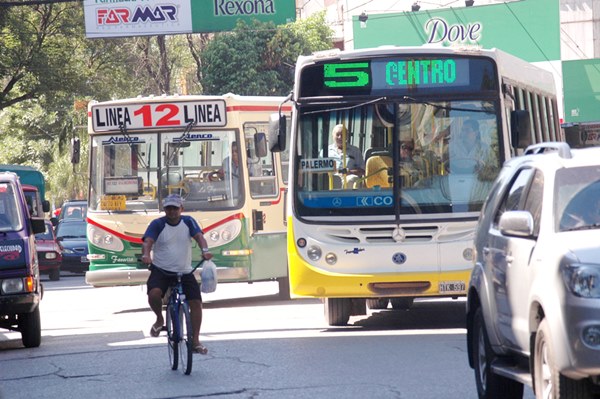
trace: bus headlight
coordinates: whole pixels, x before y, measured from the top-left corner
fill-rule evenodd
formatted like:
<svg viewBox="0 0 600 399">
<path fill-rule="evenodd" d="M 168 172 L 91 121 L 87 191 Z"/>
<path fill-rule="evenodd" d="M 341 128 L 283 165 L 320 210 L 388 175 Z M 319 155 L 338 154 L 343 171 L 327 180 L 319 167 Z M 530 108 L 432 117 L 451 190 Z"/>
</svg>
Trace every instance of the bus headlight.
<svg viewBox="0 0 600 399">
<path fill-rule="evenodd" d="M 307 255 L 309 259 L 313 261 L 317 261 L 321 258 L 322 254 L 322 251 L 320 247 L 316 246 L 312 245 L 314 246 L 310 246 L 307 250 Z"/>
<path fill-rule="evenodd" d="M 333 264 L 337 263 L 337 256 L 333 253 L 327 253 L 325 257 L 325 261 L 330 265 L 335 265 Z"/>
<path fill-rule="evenodd" d="M 92 225 L 88 223 L 87 230 L 87 236 L 92 244 L 97 247 L 102 249 L 116 252 L 120 252 L 124 250 L 124 245 L 121 239 L 120 239 L 100 228 L 96 226 Z"/>
<path fill-rule="evenodd" d="M 211 242 L 210 247 L 217 247 L 225 244 L 233 240 L 238 237 L 240 233 L 242 228 L 242 222 L 238 219 L 234 219 L 220 225 L 216 226 L 207 233 L 208 237 Z"/>
</svg>

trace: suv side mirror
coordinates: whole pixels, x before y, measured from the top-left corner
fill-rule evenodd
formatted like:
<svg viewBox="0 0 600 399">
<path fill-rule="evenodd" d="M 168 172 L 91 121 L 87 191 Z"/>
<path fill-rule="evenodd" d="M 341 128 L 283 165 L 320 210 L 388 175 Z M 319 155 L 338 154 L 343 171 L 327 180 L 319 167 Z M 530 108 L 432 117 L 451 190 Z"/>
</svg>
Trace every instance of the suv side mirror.
<svg viewBox="0 0 600 399">
<path fill-rule="evenodd" d="M 520 237 L 532 237 L 534 232 L 534 222 L 533 217 L 529 211 L 509 211 L 508 212 L 504 212 L 500 218 L 499 225 L 500 232 L 504 235 Z"/>
</svg>

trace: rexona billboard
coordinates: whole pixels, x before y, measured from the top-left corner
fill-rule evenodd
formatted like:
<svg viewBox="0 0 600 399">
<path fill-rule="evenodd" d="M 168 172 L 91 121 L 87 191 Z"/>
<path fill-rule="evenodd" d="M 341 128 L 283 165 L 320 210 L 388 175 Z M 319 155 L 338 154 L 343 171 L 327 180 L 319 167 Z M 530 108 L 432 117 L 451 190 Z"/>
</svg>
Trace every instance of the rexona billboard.
<svg viewBox="0 0 600 399">
<path fill-rule="evenodd" d="M 200 33 L 232 30 L 240 18 L 249 22 L 254 19 L 264 22 L 272 22 L 278 25 L 295 21 L 295 0 L 84 0 L 86 36 L 92 38 L 177 34 L 192 33 Z"/>
<path fill-rule="evenodd" d="M 457 7 L 433 9 L 424 11 L 369 15 L 366 23 L 361 24 L 356 15 L 353 19 L 354 48 L 376 47 L 383 45 L 414 46 L 433 44 L 446 46 L 459 45 L 475 45 L 487 48 L 498 48 L 530 62 L 540 62 L 560 60 L 560 27 L 559 0 L 522 0 L 520 1 L 506 1 L 501 4 L 495 4 L 467 7 Z"/>
</svg>

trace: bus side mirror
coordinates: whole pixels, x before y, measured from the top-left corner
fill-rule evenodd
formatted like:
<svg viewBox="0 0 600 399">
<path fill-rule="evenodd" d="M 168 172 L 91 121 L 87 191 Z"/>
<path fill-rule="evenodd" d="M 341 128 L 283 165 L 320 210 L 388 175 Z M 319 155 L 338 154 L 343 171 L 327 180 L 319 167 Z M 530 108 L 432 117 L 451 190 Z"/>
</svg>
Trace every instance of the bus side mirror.
<svg viewBox="0 0 600 399">
<path fill-rule="evenodd" d="M 71 141 L 71 154 L 70 152 L 71 159 L 71 163 L 74 164 L 78 164 L 80 161 L 80 139 L 78 138 L 72 138 Z"/>
<path fill-rule="evenodd" d="M 269 122 L 268 132 L 269 136 L 269 141 L 271 148 L 271 152 L 280 152 L 285 150 L 286 146 L 286 117 L 278 113 L 277 113 L 275 114 L 271 114 Z"/>
<path fill-rule="evenodd" d="M 257 157 L 262 158 L 268 155 L 267 147 L 267 138 L 265 133 L 261 132 L 254 134 L 254 138 L 255 152 Z"/>
<path fill-rule="evenodd" d="M 532 144 L 533 144 L 531 136 L 531 124 L 529 111 L 525 110 L 515 110 L 511 112 L 510 120 L 511 132 L 511 139 L 513 147 L 518 148 L 525 148 Z"/>
</svg>

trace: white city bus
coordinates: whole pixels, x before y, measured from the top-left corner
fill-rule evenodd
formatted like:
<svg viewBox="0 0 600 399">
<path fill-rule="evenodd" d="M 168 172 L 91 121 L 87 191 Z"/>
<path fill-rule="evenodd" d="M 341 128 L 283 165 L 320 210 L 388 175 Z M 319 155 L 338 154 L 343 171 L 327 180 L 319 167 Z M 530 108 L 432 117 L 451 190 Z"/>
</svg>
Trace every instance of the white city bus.
<svg viewBox="0 0 600 399">
<path fill-rule="evenodd" d="M 96 286 L 145 284 L 148 274 L 147 267 L 141 263 L 141 239 L 150 221 L 162 215 L 162 201 L 167 194 L 177 193 L 184 197 L 184 213 L 193 216 L 201 225 L 218 268 L 218 276 L 221 282 L 243 282 L 279 280 L 281 296 L 289 296 L 286 254 L 284 202 L 287 185 L 287 152 L 272 153 L 267 145 L 266 134 L 270 114 L 281 111 L 282 97 L 256 97 L 229 94 L 222 96 L 174 96 L 144 97 L 103 102 L 91 102 L 88 109 L 90 143 L 89 160 L 88 235 L 90 265 L 86 277 L 87 283 Z M 194 242 L 193 263 L 201 259 L 201 252 Z M 239 161 L 239 171 L 235 165 L 235 156 Z"/>
<path fill-rule="evenodd" d="M 296 66 L 294 91 L 288 99 L 293 105 L 290 148 L 290 175 L 288 207 L 288 260 L 292 296 L 324 297 L 326 319 L 332 325 L 345 325 L 351 315 L 365 314 L 367 303 L 371 309 L 410 307 L 416 297 L 464 297 L 472 265 L 472 238 L 482 204 L 503 162 L 531 143 L 564 139 L 559 126 L 555 85 L 552 73 L 498 50 L 437 48 L 427 47 L 382 47 L 344 52 L 330 51 L 299 58 Z M 353 161 L 344 155 L 340 165 L 330 153 L 332 127 L 343 123 L 346 142 L 340 151 L 346 155 L 350 145 L 358 147 L 365 161 L 364 173 L 350 177 L 346 163 Z M 273 117 L 270 132 L 274 151 L 284 149 L 282 118 Z M 476 125 L 479 134 L 467 139 L 460 131 Z M 401 146 L 413 150 L 411 160 L 400 159 Z"/>
</svg>

